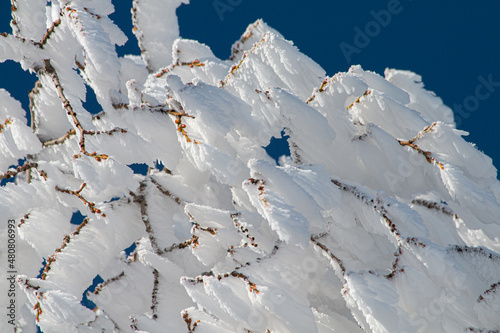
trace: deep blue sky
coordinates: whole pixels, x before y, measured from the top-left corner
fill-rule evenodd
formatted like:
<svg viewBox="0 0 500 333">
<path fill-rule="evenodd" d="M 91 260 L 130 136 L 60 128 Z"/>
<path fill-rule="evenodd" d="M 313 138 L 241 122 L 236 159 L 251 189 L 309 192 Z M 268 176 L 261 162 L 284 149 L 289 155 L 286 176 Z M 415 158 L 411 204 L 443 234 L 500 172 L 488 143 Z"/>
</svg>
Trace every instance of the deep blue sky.
<svg viewBox="0 0 500 333">
<path fill-rule="evenodd" d="M 398 1 L 383 1 L 353 0 L 349 1 L 249 0 L 191 0 L 191 4 L 178 9 L 181 36 L 201 41 L 209 45 L 219 58 L 229 58 L 231 44 L 243 33 L 247 25 L 260 18 L 279 31 L 289 40 L 293 40 L 300 50 L 320 64 L 331 75 L 349 69 L 349 64 L 339 46 L 342 42 L 355 46 L 356 27 L 363 31 L 368 26 L 373 33 L 368 44 L 359 47 L 359 54 L 352 54 L 352 64 L 361 64 L 364 69 L 372 70 L 382 74 L 386 67 L 411 70 L 422 75 L 426 88 L 434 91 L 451 107 L 468 102 L 469 113 L 463 116 L 459 128 L 471 132 L 468 140 L 477 144 L 478 148 L 491 157 L 496 167 L 500 167 L 500 150 L 497 146 L 496 135 L 500 114 L 500 87 L 493 87 L 487 98 L 480 100 L 475 98 L 476 89 L 481 83 L 478 76 L 500 83 L 500 3 L 496 0 L 486 0 L 476 3 L 468 1 L 401 0 L 397 6 Z M 0 87 L 7 89 L 27 107 L 27 91 L 32 88 L 33 80 L 26 80 L 31 77 L 19 70 L 19 66 L 8 62 L 0 65 Z M 128 34 L 130 39 L 126 46 L 118 49 L 119 54 L 138 53 L 135 38 L 131 35 L 130 0 L 113 0 L 118 11 L 111 17 Z M 0 32 L 10 31 L 9 22 L 10 3 L 4 0 L 0 7 Z M 377 25 L 372 11 L 378 12 L 393 8 L 390 23 L 376 31 Z M 230 10 L 218 13 L 214 6 L 218 3 L 226 4 Z"/>
</svg>

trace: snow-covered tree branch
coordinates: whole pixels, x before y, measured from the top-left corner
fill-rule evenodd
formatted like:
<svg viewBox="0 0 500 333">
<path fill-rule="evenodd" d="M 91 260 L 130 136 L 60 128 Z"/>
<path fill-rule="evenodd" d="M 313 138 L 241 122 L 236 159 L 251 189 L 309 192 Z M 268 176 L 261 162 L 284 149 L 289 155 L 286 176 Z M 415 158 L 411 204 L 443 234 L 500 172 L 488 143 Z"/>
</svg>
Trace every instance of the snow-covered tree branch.
<svg viewBox="0 0 500 333">
<path fill-rule="evenodd" d="M 467 133 L 455 128 L 452 111 L 422 85 L 421 76 L 405 70 L 387 69 L 384 77 L 356 66 L 331 76 L 261 19 L 252 24 L 232 47 L 230 60 L 217 59 L 207 45 L 180 37 L 175 10 L 188 0 L 134 0 L 131 17 L 142 54 L 119 57 L 114 48 L 127 42 L 125 34 L 107 17 L 115 10 L 110 0 L 12 0 L 12 33 L 0 34 L 0 61 L 13 60 L 39 78 L 29 96 L 30 104 L 28 111 L 5 90 L 0 89 L 0 222 L 1 308 L 8 309 L 9 271 L 16 271 L 15 321 L 1 320 L 2 331 L 33 332 L 116 332 L 477 332 L 500 331 L 500 185 L 492 160 L 463 139 Z M 277 163 L 265 151 L 272 138 L 281 138 L 284 130 L 291 152 Z M 16 229 L 15 260 L 9 270 L 8 236 Z M 100 109 L 88 111 L 84 105 L 90 89 L 95 93 Z M 147 165 L 145 174 L 138 173 L 133 164 Z M 95 303 L 93 310 L 83 305 L 83 297 Z M 94 281 L 103 281 L 89 292 Z"/>
</svg>

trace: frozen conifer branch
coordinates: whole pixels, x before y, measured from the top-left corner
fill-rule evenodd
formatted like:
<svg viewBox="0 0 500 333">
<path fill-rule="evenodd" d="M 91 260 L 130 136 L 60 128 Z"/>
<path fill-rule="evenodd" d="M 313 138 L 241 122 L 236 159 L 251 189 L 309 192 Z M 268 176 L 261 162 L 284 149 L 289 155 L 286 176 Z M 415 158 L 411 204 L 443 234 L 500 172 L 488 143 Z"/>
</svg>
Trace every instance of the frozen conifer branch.
<svg viewBox="0 0 500 333">
<path fill-rule="evenodd" d="M 108 17 L 114 10 L 110 0 L 41 1 L 18 0 L 13 1 L 13 32 L 0 35 L 0 61 L 13 60 L 38 76 L 27 111 L 3 88 L 0 95 L 0 216 L 15 220 L 19 237 L 17 330 L 52 332 L 357 332 L 476 332 L 500 330 L 498 315 L 500 307 L 500 184 L 490 159 L 462 138 L 467 134 L 455 128 L 451 110 L 421 84 L 417 74 L 387 68 L 384 77 L 356 66 L 331 76 L 261 19 L 250 26 L 232 47 L 230 60 L 218 60 L 207 45 L 180 37 L 175 12 L 182 0 L 134 0 L 131 14 L 142 54 L 119 57 L 114 49 L 127 39 Z M 286 132 L 291 156 L 281 158 L 278 166 L 263 148 Z M 86 89 L 93 89 L 99 103 L 99 110 L 85 109 Z M 133 173 L 134 163 L 148 167 L 145 174 Z M 70 224 L 76 212 L 85 217 L 78 226 Z M 98 276 L 104 281 L 92 291 L 87 289 Z M 81 299 L 85 296 L 96 305 L 90 310 Z M 0 260 L 5 263 L 7 253 L 0 249 Z M 1 278 L 0 288 L 7 288 L 6 278 Z M 5 237 L 7 228 L 2 224 L 0 236 Z"/>
</svg>

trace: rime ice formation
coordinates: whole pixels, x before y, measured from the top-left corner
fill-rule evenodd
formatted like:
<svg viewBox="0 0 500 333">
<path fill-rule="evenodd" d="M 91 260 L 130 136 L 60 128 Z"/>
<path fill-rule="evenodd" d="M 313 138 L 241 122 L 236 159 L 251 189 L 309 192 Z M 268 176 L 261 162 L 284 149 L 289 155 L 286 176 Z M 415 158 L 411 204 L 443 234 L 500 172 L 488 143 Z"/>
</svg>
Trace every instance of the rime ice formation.
<svg viewBox="0 0 500 333">
<path fill-rule="evenodd" d="M 249 26 L 233 47 L 230 60 L 217 59 L 206 44 L 179 38 L 175 10 L 184 0 L 135 0 L 132 11 L 135 33 L 139 40 L 143 56 L 118 57 L 114 46 L 125 43 L 126 37 L 107 16 L 114 11 L 110 0 L 62 1 L 14 0 L 10 33 L 0 35 L 0 62 L 11 58 L 40 79 L 30 94 L 30 127 L 21 105 L 6 90 L 0 90 L 0 178 L 16 178 L 0 187 L 1 239 L 6 239 L 6 219 L 15 219 L 17 227 L 17 332 L 76 332 L 450 332 L 500 330 L 500 187 L 491 160 L 462 138 L 466 133 L 455 128 L 452 112 L 438 97 L 424 89 L 420 76 L 407 71 L 387 69 L 384 77 L 356 66 L 329 78 L 321 67 L 260 20 Z M 285 130 L 292 156 L 281 158 L 279 166 L 264 150 L 272 137 L 280 137 Z M 84 293 L 98 275 L 105 281 L 86 296 L 97 305 L 93 311 L 80 304 Z M 95 91 L 101 110 L 86 110 L 83 104 L 88 89 Z M 129 166 L 135 163 L 148 165 L 147 175 L 135 174 Z M 2 276 L 0 307 L 5 310 L 7 279 Z M 76 211 L 86 217 L 77 228 L 69 222 Z M 0 263 L 7 263 L 7 251 L 1 248 Z M 13 327 L 2 319 L 2 333 Z M 129 256 L 123 250 L 134 244 Z"/>
</svg>

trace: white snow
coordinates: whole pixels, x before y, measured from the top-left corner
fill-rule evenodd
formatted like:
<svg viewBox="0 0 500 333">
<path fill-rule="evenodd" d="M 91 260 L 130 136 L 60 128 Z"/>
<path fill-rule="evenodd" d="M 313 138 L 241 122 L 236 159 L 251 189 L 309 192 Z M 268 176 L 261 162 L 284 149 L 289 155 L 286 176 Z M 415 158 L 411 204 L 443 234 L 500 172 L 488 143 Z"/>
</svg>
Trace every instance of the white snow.
<svg viewBox="0 0 500 333">
<path fill-rule="evenodd" d="M 15 220 L 17 255 L 17 325 L 24 332 L 36 332 L 37 325 L 44 333 L 89 332 L 464 332 L 500 331 L 500 185 L 492 160 L 463 138 L 468 134 L 456 128 L 452 112 L 435 94 L 426 90 L 418 74 L 387 68 L 384 78 L 357 65 L 331 76 L 261 19 L 250 25 L 233 47 L 230 60 L 219 60 L 207 45 L 180 37 L 175 10 L 189 0 L 133 0 L 133 21 L 142 54 L 119 57 L 114 48 L 126 42 L 126 37 L 108 16 L 115 10 L 110 0 L 41 1 L 17 0 L 13 33 L 0 37 L 0 61 L 11 59 L 39 77 L 31 95 L 34 126 L 28 127 L 26 112 L 7 90 L 0 89 L 0 176 L 16 180 L 0 187 L 0 217 Z M 281 156 L 279 166 L 264 150 L 273 137 L 280 138 L 284 130 L 292 156 Z M 81 304 L 83 294 L 98 275 L 105 281 L 86 297 L 97 305 L 93 312 Z M 2 270 L 0 306 L 6 308 L 9 282 Z M 88 88 L 97 95 L 98 110 L 84 109 Z M 77 228 L 69 222 L 76 211 L 86 217 Z M 131 163 L 147 166 L 147 175 L 134 173 Z M 7 223 L 1 223 L 0 238 L 7 245 Z M 0 262 L 7 263 L 7 251 L 1 249 Z M 124 250 L 134 244 L 136 248 L 126 257 Z M 11 329 L 2 319 L 0 331 Z"/>
</svg>

